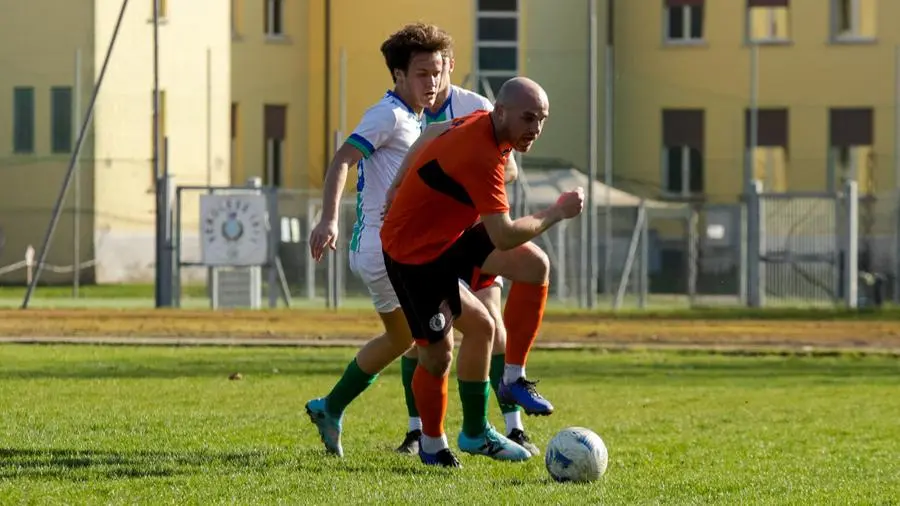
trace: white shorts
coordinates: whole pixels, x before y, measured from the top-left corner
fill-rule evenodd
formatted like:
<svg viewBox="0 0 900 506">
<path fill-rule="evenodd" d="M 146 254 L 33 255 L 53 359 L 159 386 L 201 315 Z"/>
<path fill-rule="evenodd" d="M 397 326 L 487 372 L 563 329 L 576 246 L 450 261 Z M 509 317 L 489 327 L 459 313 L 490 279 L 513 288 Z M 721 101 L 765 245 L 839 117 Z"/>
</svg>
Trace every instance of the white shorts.
<svg viewBox="0 0 900 506">
<path fill-rule="evenodd" d="M 363 252 L 351 251 L 349 255 L 349 264 L 351 271 L 361 279 L 369 291 L 376 311 L 380 313 L 388 313 L 400 308 L 399 301 L 388 277 L 384 263 L 383 252 Z"/>
</svg>

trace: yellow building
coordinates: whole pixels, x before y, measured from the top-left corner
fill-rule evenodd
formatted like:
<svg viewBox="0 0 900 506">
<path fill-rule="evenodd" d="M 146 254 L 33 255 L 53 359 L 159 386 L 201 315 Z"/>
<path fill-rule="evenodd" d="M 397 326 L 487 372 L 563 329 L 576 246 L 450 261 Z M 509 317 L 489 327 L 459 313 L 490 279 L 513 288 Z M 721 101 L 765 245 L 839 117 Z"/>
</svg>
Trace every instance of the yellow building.
<svg viewBox="0 0 900 506">
<path fill-rule="evenodd" d="M 39 250 L 75 144 L 75 137 L 91 98 L 92 84 L 98 79 L 122 3 L 118 0 L 69 1 L 63 0 L 0 1 L 4 21 L 0 51 L 0 94 L 7 98 L 0 102 L 0 227 L 5 238 L 0 267 L 22 261 L 29 245 Z M 152 1 L 128 3 L 96 103 L 92 124 L 81 150 L 78 177 L 73 179 L 47 261 L 53 266 L 70 266 L 77 262 L 89 263 L 81 272 L 83 282 L 152 280 L 154 256 L 154 207 L 152 160 Z M 160 52 L 160 134 L 169 138 L 168 166 L 178 184 L 223 184 L 229 181 L 228 123 L 230 98 L 230 52 L 229 7 L 219 0 L 194 0 L 190 2 L 161 1 Z M 55 282 L 73 278 L 71 272 L 45 271 L 41 280 Z M 20 268 L 0 278 L 2 282 L 24 282 L 27 272 Z"/>
<path fill-rule="evenodd" d="M 410 21 L 435 22 L 449 31 L 456 41 L 454 82 L 490 95 L 506 78 L 523 73 L 542 83 L 551 97 L 551 118 L 525 165 L 548 159 L 586 171 L 589 160 L 589 1 L 596 1 L 599 170 L 604 158 L 604 113 L 613 111 L 613 184 L 649 197 L 734 202 L 742 188 L 748 146 L 756 139 L 752 170 L 769 190 L 823 190 L 839 185 L 843 177 L 857 177 L 862 192 L 887 191 L 893 184 L 896 46 L 900 41 L 900 4 L 883 0 L 755 0 L 720 2 L 697 0 L 463 0 L 451 3 L 422 0 L 159 0 L 165 17 L 160 29 L 161 129 L 169 140 L 168 164 L 176 184 L 242 184 L 251 176 L 279 186 L 318 192 L 337 135 L 347 136 L 366 109 L 393 86 L 378 47 L 389 34 Z M 74 137 L 100 69 L 121 1 L 94 0 L 87 5 L 63 0 L 0 0 L 3 16 L 0 83 L 0 144 L 0 222 L 5 238 L 0 267 L 22 260 L 27 245 L 39 246 L 74 143 Z M 151 0 L 130 2 L 80 158 L 78 241 L 74 241 L 74 189 L 70 191 L 48 261 L 58 266 L 96 258 L 98 266 L 84 270 L 86 281 L 152 280 L 154 226 L 151 151 Z M 757 46 L 757 135 L 749 135 L 751 91 L 751 49 Z M 197 246 L 189 233 L 196 225 L 195 202 L 187 201 L 183 217 L 187 250 Z M 605 101 L 606 42 L 612 42 L 612 102 Z M 81 89 L 75 90 L 75 52 L 81 51 Z M 25 279 L 21 269 L 0 277 L 0 282 Z M 45 279 L 62 281 L 71 275 L 48 272 Z"/>
<path fill-rule="evenodd" d="M 658 188 L 657 195 L 676 198 L 699 197 L 709 201 L 734 202 L 742 190 L 746 151 L 751 145 L 750 117 L 752 77 L 756 80 L 758 114 L 753 174 L 768 191 L 822 191 L 839 187 L 845 176 L 858 179 L 861 193 L 890 191 L 893 187 L 894 138 L 896 46 L 900 41 L 900 3 L 881 0 L 821 0 L 813 2 L 766 0 L 719 2 L 696 0 L 669 0 L 650 2 L 617 2 L 614 21 L 615 81 L 615 175 L 639 188 Z M 752 72 L 752 47 L 756 46 L 756 72 Z"/>
</svg>

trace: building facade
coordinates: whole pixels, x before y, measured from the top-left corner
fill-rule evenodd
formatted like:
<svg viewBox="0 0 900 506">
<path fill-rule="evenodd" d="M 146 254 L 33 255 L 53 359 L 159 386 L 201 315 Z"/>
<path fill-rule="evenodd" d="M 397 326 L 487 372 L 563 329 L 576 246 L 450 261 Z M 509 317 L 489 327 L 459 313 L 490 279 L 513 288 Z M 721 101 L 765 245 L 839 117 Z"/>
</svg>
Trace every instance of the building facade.
<svg viewBox="0 0 900 506">
<path fill-rule="evenodd" d="M 861 194 L 890 191 L 894 186 L 897 51 L 900 3 L 875 0 L 827 0 L 812 2 L 781 0 L 749 0 L 737 2 L 717 2 L 698 0 L 667 0 L 636 7 L 637 2 L 617 2 L 614 21 L 615 111 L 615 171 L 625 185 L 650 191 L 661 197 L 700 199 L 711 202 L 734 202 L 743 190 L 745 169 L 769 191 L 824 191 L 839 188 L 846 177 L 858 180 Z M 758 113 L 752 116 L 754 88 Z M 751 123 L 757 124 L 756 135 L 752 135 Z"/>
<path fill-rule="evenodd" d="M 281 187 L 318 191 L 336 141 L 348 135 L 366 108 L 393 86 L 379 50 L 380 42 L 405 23 L 419 20 L 439 24 L 454 35 L 456 66 L 452 81 L 490 96 L 511 75 L 528 75 L 543 84 L 551 98 L 551 113 L 543 137 L 524 161 L 587 170 L 590 159 L 591 42 L 589 24 L 592 1 L 597 23 L 595 56 L 598 160 L 601 174 L 606 153 L 605 117 L 610 114 L 613 185 L 650 198 L 736 202 L 749 172 L 769 191 L 829 190 L 854 177 L 863 193 L 888 192 L 894 185 L 900 4 L 883 0 L 747 0 L 720 2 L 699 0 L 466 0 L 445 3 L 422 0 L 155 0 L 160 2 L 160 130 L 168 140 L 167 164 L 176 184 L 242 184 L 251 176 Z M 0 267 L 22 260 L 27 245 L 40 245 L 121 6 L 120 0 L 65 1 L 61 0 L 0 0 L 4 13 L 0 35 L 9 39 L 0 46 L 0 123 L 0 227 L 5 238 Z M 129 3 L 80 156 L 78 177 L 68 193 L 48 261 L 57 266 L 96 259 L 97 264 L 81 270 L 83 281 L 152 280 L 154 221 L 152 142 L 152 0 Z M 185 201 L 184 231 L 196 226 L 195 201 Z M 0 282 L 23 281 L 23 270 L 0 276 Z M 65 281 L 72 274 L 47 272 L 47 281 Z M 76 81 L 76 53 L 80 54 L 80 83 Z"/>
</svg>

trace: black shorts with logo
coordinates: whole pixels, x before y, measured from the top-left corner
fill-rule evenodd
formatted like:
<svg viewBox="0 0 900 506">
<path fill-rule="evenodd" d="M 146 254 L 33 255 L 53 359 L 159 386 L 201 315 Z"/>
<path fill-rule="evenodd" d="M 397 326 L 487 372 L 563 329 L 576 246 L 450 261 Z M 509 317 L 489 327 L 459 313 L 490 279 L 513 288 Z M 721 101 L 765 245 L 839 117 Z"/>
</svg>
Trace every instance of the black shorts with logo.
<svg viewBox="0 0 900 506">
<path fill-rule="evenodd" d="M 441 341 L 452 326 L 453 320 L 461 314 L 459 279 L 465 280 L 471 286 L 488 256 L 495 248 L 483 224 L 479 223 L 469 229 L 443 254 L 429 263 L 416 265 L 397 262 L 383 251 L 387 274 L 395 291 L 413 336 L 420 345 Z"/>
</svg>

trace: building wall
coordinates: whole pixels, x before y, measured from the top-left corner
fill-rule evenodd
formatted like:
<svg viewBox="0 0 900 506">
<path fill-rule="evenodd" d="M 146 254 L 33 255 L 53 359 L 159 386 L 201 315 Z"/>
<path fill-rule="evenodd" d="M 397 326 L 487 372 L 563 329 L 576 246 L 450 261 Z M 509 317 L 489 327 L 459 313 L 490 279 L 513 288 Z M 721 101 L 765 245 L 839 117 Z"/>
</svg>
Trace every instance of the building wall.
<svg viewBox="0 0 900 506">
<path fill-rule="evenodd" d="M 265 172 L 264 112 L 266 104 L 286 107 L 284 178 L 284 185 L 290 187 L 303 186 L 308 177 L 307 153 L 309 140 L 307 132 L 309 82 L 320 78 L 309 73 L 309 57 L 312 41 L 308 28 L 312 5 L 320 2 L 309 0 L 295 0 L 283 2 L 283 36 L 271 36 L 266 34 L 266 18 L 262 0 L 234 0 L 233 4 L 232 73 L 232 102 L 237 105 L 237 140 L 231 173 L 234 184 L 242 184 L 250 177 L 263 177 Z"/>
<path fill-rule="evenodd" d="M 602 171 L 604 129 L 603 124 L 604 110 L 605 51 L 602 47 L 607 36 L 607 4 L 606 0 L 574 0 L 566 2 L 545 2 L 541 0 L 520 0 L 522 38 L 520 49 L 523 74 L 539 82 L 547 92 L 550 100 L 550 117 L 540 140 L 535 145 L 529 156 L 552 158 L 566 161 L 584 171 L 588 171 L 589 153 L 589 90 L 590 78 L 589 1 L 596 3 L 599 50 L 597 54 L 597 79 L 598 123 L 597 140 L 599 148 L 598 171 Z"/>
<path fill-rule="evenodd" d="M 155 205 L 152 154 L 153 47 L 152 2 L 131 3 L 126 12 L 97 103 L 94 119 L 96 136 L 95 221 L 95 244 L 98 262 L 97 281 L 104 282 L 152 279 L 155 236 Z M 161 103 L 161 134 L 168 137 L 168 171 L 178 185 L 226 184 L 229 180 L 229 139 L 231 44 L 229 5 L 219 0 L 196 0 L 191 2 L 167 2 L 168 10 L 159 30 L 159 84 L 166 97 Z M 122 3 L 117 0 L 96 0 L 94 64 L 98 74 Z M 196 243 L 197 202 L 194 198 L 184 201 L 183 226 L 187 248 Z M 207 80 L 207 57 L 209 53 L 211 79 Z"/>
<path fill-rule="evenodd" d="M 39 250 L 66 172 L 71 152 L 53 153 L 51 141 L 51 87 L 71 87 L 73 108 L 79 97 L 84 111 L 90 98 L 94 43 L 92 35 L 94 16 L 91 3 L 56 0 L 2 0 L 0 4 L 0 86 L 0 228 L 6 244 L 0 248 L 0 268 L 23 260 L 26 247 L 30 245 Z M 75 180 L 70 188 L 47 260 L 53 266 L 70 266 L 75 260 L 75 243 L 80 242 L 80 261 L 90 260 L 94 255 L 92 240 L 93 142 L 89 135 L 83 145 L 80 171 L 79 242 L 75 240 Z M 17 86 L 34 88 L 34 151 L 27 153 L 14 153 L 13 142 L 14 90 Z M 72 279 L 72 273 L 58 273 L 48 270 L 42 274 L 41 281 L 60 282 Z M 82 86 L 79 94 L 75 90 L 76 52 L 79 48 L 82 54 Z M 24 282 L 26 274 L 23 269 L 0 276 L 1 283 Z M 81 272 L 84 280 L 89 281 L 94 274 L 89 268 Z M 72 123 L 80 124 L 80 118 Z"/>
<path fill-rule="evenodd" d="M 615 174 L 634 181 L 633 189 L 659 195 L 662 181 L 662 110 L 668 108 L 704 109 L 705 194 L 708 201 L 734 201 L 741 192 L 745 142 L 744 111 L 750 106 L 751 52 L 747 40 L 747 11 L 745 2 L 706 2 L 703 41 L 693 44 L 668 44 L 664 42 L 665 10 L 662 2 L 641 3 L 625 2 L 617 3 L 615 59 Z M 832 2 L 791 2 L 788 13 L 788 41 L 760 45 L 758 51 L 758 107 L 788 109 L 788 137 L 782 190 L 826 190 L 829 158 L 829 107 L 872 107 L 874 111 L 874 159 L 879 191 L 888 190 L 893 182 L 894 132 L 894 47 L 900 40 L 895 20 L 900 19 L 900 5 L 896 2 L 861 0 L 863 24 L 877 21 L 874 39 L 839 43 L 832 41 Z"/>
</svg>

